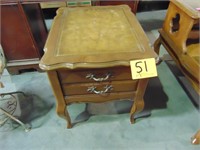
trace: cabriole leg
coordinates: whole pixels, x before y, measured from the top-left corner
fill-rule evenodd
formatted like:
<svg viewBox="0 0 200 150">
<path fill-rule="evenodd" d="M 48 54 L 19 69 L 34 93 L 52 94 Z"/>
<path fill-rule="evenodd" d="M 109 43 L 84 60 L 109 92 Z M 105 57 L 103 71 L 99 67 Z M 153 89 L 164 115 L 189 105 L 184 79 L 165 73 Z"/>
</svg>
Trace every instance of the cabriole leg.
<svg viewBox="0 0 200 150">
<path fill-rule="evenodd" d="M 154 42 L 154 51 L 159 55 L 161 43 L 161 37 L 159 35 L 158 39 Z"/>
<path fill-rule="evenodd" d="M 130 112 L 130 121 L 133 125 L 134 121 L 134 115 L 139 112 L 143 110 L 144 106 L 144 101 L 143 97 L 147 86 L 148 82 L 149 79 L 145 78 L 147 79 L 140 79 L 138 85 L 135 98 Z"/>
<path fill-rule="evenodd" d="M 56 104 L 57 106 L 56 111 L 59 116 L 67 121 L 67 128 L 72 128 L 71 120 L 67 109 L 67 105 L 64 98 L 63 93 L 60 86 L 59 80 L 57 74 L 57 72 L 55 71 L 48 71 L 48 74 L 49 80 L 51 84 L 54 94 L 54 95 L 56 99 Z"/>
</svg>

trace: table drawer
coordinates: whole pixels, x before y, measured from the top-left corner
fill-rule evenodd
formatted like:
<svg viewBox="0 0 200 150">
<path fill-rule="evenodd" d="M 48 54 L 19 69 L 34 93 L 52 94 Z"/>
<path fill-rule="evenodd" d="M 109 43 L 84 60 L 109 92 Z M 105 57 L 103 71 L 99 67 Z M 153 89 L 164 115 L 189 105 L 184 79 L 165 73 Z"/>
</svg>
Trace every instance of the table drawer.
<svg viewBox="0 0 200 150">
<path fill-rule="evenodd" d="M 82 95 L 78 95 L 66 96 L 65 99 L 66 104 L 69 104 L 75 102 L 88 102 L 97 103 L 109 101 L 118 100 L 133 100 L 136 94 L 136 92 L 120 92 L 118 93 L 111 93 L 107 95 L 98 95 L 92 94 Z"/>
<path fill-rule="evenodd" d="M 138 82 L 138 80 L 123 80 L 121 81 L 104 82 L 96 83 L 89 83 L 71 84 L 63 84 L 62 87 L 64 95 L 68 96 L 71 95 L 76 95 L 91 94 L 100 95 L 104 95 L 108 93 L 113 93 L 129 91 L 136 91 L 137 86 Z"/>
<path fill-rule="evenodd" d="M 127 80 L 131 79 L 131 74 L 130 67 L 113 67 L 111 68 L 91 69 L 85 70 L 87 69 L 73 70 L 59 70 L 58 73 L 59 78 L 61 83 L 75 83 L 92 82 L 106 81 L 119 80 Z"/>
</svg>

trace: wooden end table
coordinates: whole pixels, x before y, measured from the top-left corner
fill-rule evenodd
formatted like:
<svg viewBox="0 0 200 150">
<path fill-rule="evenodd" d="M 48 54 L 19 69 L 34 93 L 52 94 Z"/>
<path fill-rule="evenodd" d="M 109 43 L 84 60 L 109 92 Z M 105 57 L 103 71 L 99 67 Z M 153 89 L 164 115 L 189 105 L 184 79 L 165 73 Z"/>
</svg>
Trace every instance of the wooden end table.
<svg viewBox="0 0 200 150">
<path fill-rule="evenodd" d="M 151 48 L 148 39 L 138 21 L 128 6 L 124 5 L 118 6 L 97 6 L 87 7 L 65 8 L 60 8 L 57 12 L 57 16 L 55 17 L 44 49 L 45 53 L 40 62 L 40 68 L 46 70 L 57 101 L 57 112 L 59 116 L 67 120 L 68 124 L 68 129 L 72 127 L 71 119 L 67 110 L 67 106 L 73 103 L 88 102 L 98 103 L 116 100 L 125 100 L 129 99 L 134 100 L 130 113 L 130 120 L 132 124 L 134 121 L 134 114 L 142 110 L 144 106 L 143 96 L 148 82 L 148 78 L 137 80 L 132 80 L 130 68 L 130 60 L 133 60 L 147 58 L 154 58 L 157 56 Z"/>
</svg>

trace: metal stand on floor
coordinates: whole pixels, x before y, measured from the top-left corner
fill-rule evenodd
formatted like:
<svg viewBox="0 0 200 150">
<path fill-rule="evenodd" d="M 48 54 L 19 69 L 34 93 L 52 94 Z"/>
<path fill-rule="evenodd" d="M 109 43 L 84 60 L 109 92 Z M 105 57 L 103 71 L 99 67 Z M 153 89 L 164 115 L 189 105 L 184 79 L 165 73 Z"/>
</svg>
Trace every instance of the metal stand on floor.
<svg viewBox="0 0 200 150">
<path fill-rule="evenodd" d="M 14 116 L 14 113 L 17 107 L 17 101 L 18 101 L 14 94 L 22 94 L 25 98 L 26 96 L 23 92 L 17 91 L 16 92 L 6 93 L 0 93 L 0 103 L 1 101 L 6 96 L 10 96 L 10 100 L 9 97 L 4 104 L 4 106 L 0 105 L 0 127 L 3 127 L 8 121 L 10 119 L 14 120 L 16 122 L 22 126 L 26 132 L 30 131 L 31 127 L 32 126 L 28 125 L 25 124 Z M 2 48 L 0 44 L 0 77 L 2 76 L 4 69 L 6 66 L 5 56 Z M 4 86 L 2 82 L 0 80 L 0 88 L 4 88 Z"/>
<path fill-rule="evenodd" d="M 29 124 L 25 124 L 21 121 L 18 119 L 13 115 L 16 109 L 17 105 L 17 100 L 15 96 L 13 95 L 16 94 L 23 94 L 23 96 L 27 96 L 24 93 L 19 91 L 19 92 L 6 93 L 0 94 L 0 95 L 2 98 L 7 95 L 11 96 L 12 99 L 8 100 L 6 104 L 6 107 L 4 108 L 3 109 L 0 105 L 0 113 L 2 113 L 5 117 L 4 116 L 1 122 L 0 121 L 0 126 L 2 126 L 9 120 L 7 119 L 11 119 L 19 124 L 23 127 L 26 132 L 30 131 L 31 130 L 31 126 Z"/>
</svg>

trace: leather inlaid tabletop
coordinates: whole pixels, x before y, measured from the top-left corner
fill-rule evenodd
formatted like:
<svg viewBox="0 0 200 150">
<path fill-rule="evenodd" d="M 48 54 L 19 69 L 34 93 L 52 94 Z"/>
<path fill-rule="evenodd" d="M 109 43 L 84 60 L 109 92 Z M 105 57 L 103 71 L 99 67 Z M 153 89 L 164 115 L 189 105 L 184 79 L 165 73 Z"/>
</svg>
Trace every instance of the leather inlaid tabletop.
<svg viewBox="0 0 200 150">
<path fill-rule="evenodd" d="M 111 8 L 113 9 L 107 8 L 103 8 L 100 7 L 96 8 L 90 9 L 92 8 L 84 9 L 62 9 L 58 10 L 63 12 L 63 18 L 67 18 L 63 22 L 60 29 L 62 30 L 60 37 L 59 35 L 57 50 L 57 55 L 83 55 L 105 53 L 127 52 L 144 51 L 144 49 L 138 44 L 139 42 L 137 38 L 134 30 L 131 26 L 124 13 L 123 9 Z"/>
<path fill-rule="evenodd" d="M 137 19 L 128 6 L 124 5 L 118 6 L 101 6 L 83 7 L 69 8 L 65 7 L 61 8 L 57 11 L 57 15 L 54 19 L 46 44 L 44 50 L 45 50 L 45 54 L 42 59 L 40 65 L 43 69 L 48 70 L 59 67 L 59 68 L 63 67 L 72 69 L 78 67 L 93 67 L 94 64 L 96 68 L 97 67 L 101 67 L 117 65 L 124 65 L 129 66 L 130 60 L 157 57 L 153 51 L 149 45 L 150 45 L 149 41 Z"/>
</svg>

